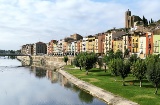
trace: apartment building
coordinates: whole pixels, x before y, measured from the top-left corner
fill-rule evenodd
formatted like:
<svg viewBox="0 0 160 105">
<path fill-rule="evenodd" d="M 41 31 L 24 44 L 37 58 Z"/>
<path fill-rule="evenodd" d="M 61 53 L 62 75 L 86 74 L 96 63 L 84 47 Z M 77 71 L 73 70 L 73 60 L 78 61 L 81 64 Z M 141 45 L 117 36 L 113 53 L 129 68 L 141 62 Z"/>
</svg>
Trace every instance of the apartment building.
<svg viewBox="0 0 160 105">
<path fill-rule="evenodd" d="M 46 43 L 40 42 L 36 42 L 38 43 L 35 43 L 33 47 L 34 51 L 34 55 L 42 55 L 47 54 L 47 47 Z"/>
<path fill-rule="evenodd" d="M 86 37 L 89 39 L 87 40 L 86 41 L 86 48 L 87 52 L 95 52 L 94 46 L 95 44 L 95 38 L 97 37 L 90 35 Z"/>
<path fill-rule="evenodd" d="M 126 34 L 122 36 L 123 38 L 123 44 L 122 42 L 123 46 L 122 52 L 124 53 L 126 49 L 130 52 L 131 52 L 131 34 L 127 34 L 129 33 Z"/>
<path fill-rule="evenodd" d="M 153 40 L 153 45 L 154 49 L 153 50 L 153 54 L 157 54 L 156 55 L 160 54 L 160 29 L 154 31 Z"/>
<path fill-rule="evenodd" d="M 147 32 L 146 35 L 146 55 L 152 54 L 153 52 L 153 33 L 149 32 Z"/>
<path fill-rule="evenodd" d="M 98 54 L 98 34 L 96 34 L 95 37 L 94 49 L 96 54 Z"/>
<path fill-rule="evenodd" d="M 87 52 L 88 40 L 87 36 L 86 38 L 85 36 L 82 40 L 82 52 Z"/>
<path fill-rule="evenodd" d="M 139 41 L 140 39 L 139 46 L 139 53 L 140 53 L 139 57 L 141 58 L 145 58 L 146 56 L 146 38 L 145 34 L 141 34 L 143 35 L 140 35 Z"/>
<path fill-rule="evenodd" d="M 123 36 L 118 36 L 120 37 L 115 37 L 113 40 L 113 50 L 115 53 L 119 50 L 122 51 L 123 49 Z"/>
</svg>

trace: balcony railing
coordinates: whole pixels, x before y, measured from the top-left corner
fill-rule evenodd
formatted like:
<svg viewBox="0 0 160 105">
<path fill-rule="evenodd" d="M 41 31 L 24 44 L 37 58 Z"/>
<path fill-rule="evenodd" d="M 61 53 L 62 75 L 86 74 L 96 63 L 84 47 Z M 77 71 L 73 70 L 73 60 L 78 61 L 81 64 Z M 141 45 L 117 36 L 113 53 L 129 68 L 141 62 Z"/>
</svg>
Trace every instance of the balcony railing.
<svg viewBox="0 0 160 105">
<path fill-rule="evenodd" d="M 159 47 L 159 45 L 158 44 L 154 44 L 154 47 Z"/>
</svg>

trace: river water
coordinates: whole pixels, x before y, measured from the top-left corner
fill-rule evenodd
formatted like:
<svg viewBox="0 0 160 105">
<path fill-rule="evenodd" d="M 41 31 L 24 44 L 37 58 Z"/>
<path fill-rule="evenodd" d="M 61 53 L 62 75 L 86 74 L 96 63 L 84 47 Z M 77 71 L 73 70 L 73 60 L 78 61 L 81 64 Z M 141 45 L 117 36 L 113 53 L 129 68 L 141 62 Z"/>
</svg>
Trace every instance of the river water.
<svg viewBox="0 0 160 105">
<path fill-rule="evenodd" d="M 2 58 L 1 56 L 0 61 L 0 105 L 107 105 L 104 102 L 96 98 L 80 89 L 68 81 L 65 77 L 58 73 L 53 71 L 54 70 L 48 70 L 43 68 L 35 67 L 21 67 L 22 63 L 15 59 Z"/>
</svg>

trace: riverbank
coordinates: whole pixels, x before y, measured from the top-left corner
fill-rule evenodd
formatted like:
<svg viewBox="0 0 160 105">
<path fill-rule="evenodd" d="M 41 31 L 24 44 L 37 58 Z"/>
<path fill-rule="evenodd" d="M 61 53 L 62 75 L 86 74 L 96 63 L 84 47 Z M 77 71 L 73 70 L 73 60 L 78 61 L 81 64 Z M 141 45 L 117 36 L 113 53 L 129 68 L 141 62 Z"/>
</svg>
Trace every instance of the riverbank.
<svg viewBox="0 0 160 105">
<path fill-rule="evenodd" d="M 103 100 L 110 105 L 138 105 L 138 104 L 123 98 L 115 95 L 100 88 L 83 81 L 70 74 L 63 70 L 63 67 L 65 64 L 62 57 L 58 57 L 42 56 L 32 56 L 33 62 L 35 62 L 41 64 L 43 60 L 44 64 L 43 66 L 50 65 L 54 65 L 58 72 L 65 76 L 67 79 L 80 88 L 86 91 L 94 96 L 99 98 L 99 99 Z M 18 57 L 18 59 L 24 62 L 27 62 L 31 60 L 27 57 Z M 73 58 L 72 58 L 68 60 L 70 60 L 70 62 L 71 62 Z"/>
<path fill-rule="evenodd" d="M 100 88 L 90 84 L 77 78 L 74 76 L 68 73 L 62 69 L 61 68 L 58 72 L 65 76 L 66 78 L 80 88 L 86 91 L 92 95 L 99 98 L 99 99 L 103 100 L 109 105 L 138 105 L 137 103 L 133 102 L 118 96 L 104 90 Z"/>
</svg>

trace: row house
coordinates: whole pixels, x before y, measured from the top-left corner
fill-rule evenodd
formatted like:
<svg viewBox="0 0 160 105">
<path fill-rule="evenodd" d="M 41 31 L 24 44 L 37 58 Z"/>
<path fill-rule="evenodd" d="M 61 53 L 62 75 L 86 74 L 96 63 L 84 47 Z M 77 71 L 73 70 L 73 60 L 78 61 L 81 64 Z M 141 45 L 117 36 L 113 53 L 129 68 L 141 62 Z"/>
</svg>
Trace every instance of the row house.
<svg viewBox="0 0 160 105">
<path fill-rule="evenodd" d="M 153 47 L 154 45 L 153 53 L 157 55 L 160 54 L 160 29 L 158 29 L 154 30 L 153 34 L 154 32 L 153 41 Z"/>
<path fill-rule="evenodd" d="M 123 35 L 122 38 L 123 36 L 122 41 L 123 47 L 122 52 L 124 53 L 127 48 L 130 53 L 131 51 L 132 45 L 131 47 L 132 43 L 131 37 L 132 39 L 131 34 L 126 33 L 126 34 Z"/>
<path fill-rule="evenodd" d="M 32 54 L 37 55 L 42 55 L 47 54 L 47 44 L 42 42 L 38 42 L 33 45 L 33 49 L 34 53 Z"/>
<path fill-rule="evenodd" d="M 135 54 L 138 54 L 139 52 L 139 35 L 140 37 L 139 33 L 134 33 L 132 36 L 132 45 L 131 52 Z"/>
<path fill-rule="evenodd" d="M 47 51 L 48 56 L 49 55 L 53 55 L 53 54 L 55 51 L 56 49 L 54 48 L 58 46 L 54 46 L 57 44 L 57 40 L 51 40 L 48 44 Z"/>
<path fill-rule="evenodd" d="M 29 44 L 23 45 L 21 50 L 23 54 L 40 55 L 40 54 L 57 55 L 70 55 L 74 56 L 80 53 L 81 52 L 94 52 L 98 55 L 104 56 L 103 55 L 107 54 L 108 51 L 113 50 L 115 53 L 118 50 L 122 51 L 123 53 L 128 49 L 130 55 L 133 54 L 137 54 L 139 57 L 144 58 L 148 55 L 151 54 L 159 54 L 160 52 L 160 31 L 149 32 L 137 31 L 139 32 L 134 31 L 127 33 L 125 31 L 121 30 L 114 30 L 112 31 L 105 32 L 103 33 L 99 33 L 93 36 L 91 35 L 88 36 L 83 38 L 77 34 L 71 35 L 71 36 L 61 40 L 55 41 L 57 40 L 51 40 L 46 46 L 46 43 L 40 42 L 38 42 L 34 44 Z"/>
<path fill-rule="evenodd" d="M 105 45 L 106 43 L 105 48 L 105 52 L 107 53 L 108 52 L 113 48 L 112 43 L 112 32 L 108 32 L 110 33 L 106 33 L 105 36 Z"/>
<path fill-rule="evenodd" d="M 147 35 L 143 34 L 141 36 L 140 34 L 139 43 L 139 48 L 140 58 L 144 58 L 146 55 L 146 36 Z"/>
<path fill-rule="evenodd" d="M 121 37 L 115 37 L 113 40 L 113 51 L 116 52 L 119 50 L 122 51 L 123 49 L 123 38 Z"/>
<path fill-rule="evenodd" d="M 86 52 L 94 52 L 94 50 L 95 38 L 97 37 L 91 35 L 87 36 L 88 39 L 86 41 Z"/>
<path fill-rule="evenodd" d="M 89 38 L 85 37 L 82 39 L 82 43 L 81 46 L 82 44 L 81 48 L 81 52 L 86 52 L 87 50 L 86 49 L 87 43 L 86 43 L 88 39 Z"/>
<path fill-rule="evenodd" d="M 21 51 L 22 54 L 31 55 L 33 55 L 34 52 L 33 49 L 34 44 L 25 44 L 27 45 L 23 45 Z"/>
</svg>

